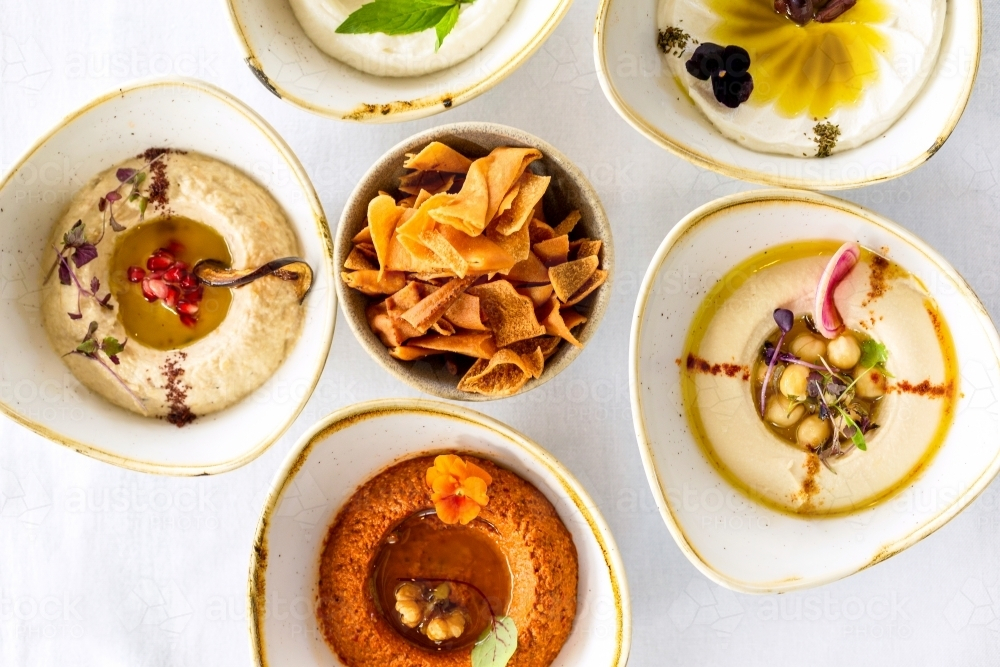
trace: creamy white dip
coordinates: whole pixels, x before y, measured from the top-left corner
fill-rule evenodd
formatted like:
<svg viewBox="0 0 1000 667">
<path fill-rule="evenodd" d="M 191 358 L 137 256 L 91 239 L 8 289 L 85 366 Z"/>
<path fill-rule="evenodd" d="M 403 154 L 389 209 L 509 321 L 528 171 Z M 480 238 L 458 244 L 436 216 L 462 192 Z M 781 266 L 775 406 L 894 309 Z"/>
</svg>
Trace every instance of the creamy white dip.
<svg viewBox="0 0 1000 667">
<path fill-rule="evenodd" d="M 380 76 L 398 77 L 423 75 L 453 66 L 480 51 L 499 31 L 507 21 L 515 8 L 518 0 L 476 0 L 462 5 L 456 25 L 444 40 L 439 50 L 435 51 L 437 36 L 433 28 L 409 35 L 363 34 L 337 34 L 336 30 L 350 14 L 371 0 L 290 0 L 294 13 L 307 35 L 318 47 L 329 55 L 361 71 Z"/>
<path fill-rule="evenodd" d="M 778 112 L 773 104 L 755 103 L 753 95 L 736 109 L 731 109 L 718 102 L 713 94 L 711 81 L 702 81 L 690 75 L 684 67 L 697 44 L 689 44 L 680 57 L 671 53 L 664 55 L 669 68 L 699 109 L 725 136 L 758 152 L 813 156 L 817 151 L 814 128 L 818 121 L 826 121 L 839 126 L 841 134 L 834 153 L 859 146 L 882 134 L 901 117 L 916 97 L 932 72 L 940 51 L 946 10 L 946 0 L 879 0 L 888 6 L 891 17 L 878 25 L 889 46 L 888 53 L 874 55 L 880 69 L 877 81 L 864 89 L 862 99 L 853 105 L 837 107 L 827 118 L 814 118 L 807 113 L 791 118 Z M 660 0 L 657 21 L 658 28 L 679 27 L 700 42 L 711 42 L 713 29 L 719 18 L 703 0 Z"/>
</svg>

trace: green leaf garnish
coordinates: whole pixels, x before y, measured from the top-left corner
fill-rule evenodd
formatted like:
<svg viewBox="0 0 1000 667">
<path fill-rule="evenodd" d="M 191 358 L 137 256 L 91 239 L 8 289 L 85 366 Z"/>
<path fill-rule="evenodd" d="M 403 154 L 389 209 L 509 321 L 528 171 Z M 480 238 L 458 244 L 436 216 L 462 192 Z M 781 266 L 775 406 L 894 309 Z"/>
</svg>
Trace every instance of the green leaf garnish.
<svg viewBox="0 0 1000 667">
<path fill-rule="evenodd" d="M 859 363 L 864 368 L 872 368 L 880 365 L 884 366 L 888 359 L 888 351 L 885 345 L 871 339 L 867 339 L 862 342 L 861 347 L 861 355 Z"/>
<path fill-rule="evenodd" d="M 99 348 L 97 341 L 89 338 L 83 341 L 77 346 L 76 351 L 86 355 L 92 355 L 96 353 Z"/>
<path fill-rule="evenodd" d="M 867 447 L 865 438 L 861 428 L 850 416 L 845 410 L 838 405 L 834 405 L 848 425 L 854 427 L 854 433 L 851 438 L 855 446 L 862 451 L 866 451 Z"/>
<path fill-rule="evenodd" d="M 471 653 L 472 667 L 504 667 L 513 655 L 517 648 L 517 628 L 512 618 L 505 616 L 498 616 L 484 631 L 478 640 Z"/>
<path fill-rule="evenodd" d="M 106 336 L 102 343 L 101 348 L 109 357 L 117 355 L 125 349 L 125 344 L 121 343 L 113 336 Z"/>
<path fill-rule="evenodd" d="M 349 16 L 335 31 L 341 34 L 360 34 L 381 33 L 389 35 L 400 35 L 417 33 L 434 27 L 437 34 L 436 49 L 440 47 L 444 39 L 451 31 L 457 22 L 460 4 L 475 0 L 376 0 L 363 5 Z"/>
<path fill-rule="evenodd" d="M 451 31 L 457 22 L 459 13 L 459 4 L 457 3 L 451 6 L 443 18 L 437 23 L 435 27 L 437 39 L 435 49 L 435 51 L 439 50 L 445 38 Z"/>
</svg>

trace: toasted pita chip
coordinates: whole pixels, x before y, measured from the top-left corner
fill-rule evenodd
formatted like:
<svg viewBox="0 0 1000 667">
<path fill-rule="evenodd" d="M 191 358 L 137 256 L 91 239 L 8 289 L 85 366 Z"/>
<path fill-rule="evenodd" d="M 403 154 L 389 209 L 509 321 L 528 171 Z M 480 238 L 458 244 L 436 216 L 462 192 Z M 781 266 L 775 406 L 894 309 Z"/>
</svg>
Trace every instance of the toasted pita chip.
<svg viewBox="0 0 1000 667">
<path fill-rule="evenodd" d="M 497 219 L 486 228 L 485 236 L 495 243 L 512 257 L 517 262 L 527 259 L 531 249 L 529 231 L 527 225 L 522 226 L 520 230 L 509 235 L 501 234 L 497 229 Z"/>
<path fill-rule="evenodd" d="M 478 278 L 476 276 L 466 278 L 456 278 L 423 299 L 404 313 L 401 318 L 422 333 L 425 333 L 431 326 L 439 320 L 461 294 Z"/>
<path fill-rule="evenodd" d="M 557 236 L 571 233 L 581 218 L 581 213 L 577 210 L 572 210 L 554 229 L 555 235 Z"/>
<path fill-rule="evenodd" d="M 440 273 L 445 270 L 437 256 L 428 249 L 422 246 L 423 250 L 421 257 L 416 257 L 395 237 L 390 241 L 386 265 L 386 270 L 426 274 Z"/>
<path fill-rule="evenodd" d="M 550 282 L 548 274 L 548 270 L 545 266 L 534 253 L 529 253 L 529 257 L 525 260 L 516 264 L 510 269 L 506 275 L 508 280 L 516 281 L 521 283 L 534 284 L 547 284 Z"/>
<path fill-rule="evenodd" d="M 444 265 L 459 278 L 465 278 L 469 270 L 469 264 L 458 251 L 438 229 L 430 229 L 420 233 L 418 239 L 426 247 L 436 254 Z"/>
<path fill-rule="evenodd" d="M 378 270 L 377 266 L 367 255 L 356 247 L 351 250 L 344 264 L 344 268 L 350 270 Z"/>
<path fill-rule="evenodd" d="M 407 274 L 407 280 L 409 281 L 413 280 L 428 283 L 432 283 L 438 286 L 445 283 L 455 277 L 450 271 L 439 271 L 441 272 L 425 273 L 418 273 L 412 272 Z"/>
<path fill-rule="evenodd" d="M 395 200 L 390 196 L 379 195 L 370 202 L 368 208 L 369 227 L 372 241 L 377 257 L 381 277 L 386 270 L 389 244 L 404 209 L 396 206 Z"/>
<path fill-rule="evenodd" d="M 516 265 L 516 261 L 508 252 L 485 236 L 470 236 L 451 227 L 439 226 L 437 229 L 468 263 L 470 273 L 484 274 L 497 271 L 507 271 Z"/>
<path fill-rule="evenodd" d="M 355 245 L 354 248 L 373 262 L 377 264 L 378 262 L 378 257 L 373 244 L 370 242 L 362 242 Z"/>
<path fill-rule="evenodd" d="M 366 226 L 361 229 L 352 239 L 352 243 L 357 244 L 357 243 L 370 242 L 372 241 L 371 232 L 366 220 Z"/>
<path fill-rule="evenodd" d="M 545 285 L 515 288 L 518 293 L 531 299 L 535 307 L 537 308 L 548 302 L 553 293 L 553 288 L 550 283 Z"/>
<path fill-rule="evenodd" d="M 445 194 L 438 195 L 439 199 L 434 199 L 434 208 L 429 208 L 428 212 L 432 219 L 444 225 L 450 226 L 471 236 L 476 236 L 484 230 L 489 220 L 488 215 L 490 203 L 488 179 L 487 173 L 492 161 L 487 157 L 475 161 L 470 168 L 460 191 L 455 195 Z"/>
<path fill-rule="evenodd" d="M 530 148 L 498 147 L 492 151 L 488 157 L 492 160 L 488 173 L 489 192 L 490 202 L 487 219 L 491 220 L 497 214 L 501 201 L 526 170 L 531 163 L 543 156 L 537 149 Z"/>
<path fill-rule="evenodd" d="M 378 270 L 359 270 L 351 272 L 345 271 L 341 273 L 342 278 L 347 285 L 370 296 L 386 295 L 391 294 L 405 287 L 405 276 L 402 272 L 388 271 L 380 278 Z"/>
<path fill-rule="evenodd" d="M 430 349 L 410 346 L 411 345 L 403 345 L 389 348 L 389 354 L 395 358 L 404 361 L 412 361 L 432 355 L 442 354 L 442 352 Z"/>
<path fill-rule="evenodd" d="M 494 221 L 503 213 L 509 210 L 512 205 L 515 198 L 517 196 L 520 189 L 520 183 L 516 182 L 510 189 L 501 201 Z"/>
<path fill-rule="evenodd" d="M 399 190 L 409 195 L 418 195 L 421 190 L 427 191 L 429 195 L 447 191 L 453 185 L 455 178 L 454 174 L 448 174 L 435 171 L 424 171 L 418 170 L 400 178 Z"/>
<path fill-rule="evenodd" d="M 565 340 L 576 347 L 582 348 L 583 346 L 572 334 L 569 328 L 564 321 L 560 312 L 560 302 L 553 296 L 547 304 L 539 309 L 538 316 L 541 323 L 544 327 L 547 334 L 557 336 Z"/>
<path fill-rule="evenodd" d="M 598 256 L 603 242 L 599 240 L 589 239 L 585 238 L 570 242 L 570 259 L 579 259 L 590 256 Z"/>
<path fill-rule="evenodd" d="M 547 359 L 558 349 L 563 339 L 555 336 L 544 335 L 530 339 L 519 341 L 508 346 L 508 349 L 511 349 L 523 356 L 531 354 L 534 349 L 540 348 L 545 359 Z"/>
<path fill-rule="evenodd" d="M 528 225 L 530 236 L 530 240 L 532 245 L 555 237 L 556 235 L 552 227 L 547 224 L 536 217 L 531 220 Z"/>
<path fill-rule="evenodd" d="M 386 310 L 389 320 L 394 332 L 392 338 L 400 343 L 414 337 L 422 335 L 423 332 L 416 329 L 409 323 L 401 318 L 403 314 L 418 303 L 431 292 L 430 287 L 422 283 L 410 282 L 402 289 L 385 299 Z"/>
<path fill-rule="evenodd" d="M 403 163 L 404 168 L 428 171 L 435 171 L 462 174 L 467 173 L 473 161 L 443 143 L 434 141 L 428 144 L 417 154 L 407 154 L 407 160 Z"/>
<path fill-rule="evenodd" d="M 567 262 L 569 250 L 569 240 L 567 235 L 563 235 L 535 244 L 532 250 L 547 267 L 559 265 Z"/>
<path fill-rule="evenodd" d="M 565 303 L 584 285 L 597 269 L 600 260 L 595 256 L 590 256 L 548 268 L 548 273 L 550 280 L 559 299 Z"/>
<path fill-rule="evenodd" d="M 571 308 L 563 308 L 560 313 L 567 328 L 571 330 L 580 325 L 586 322 L 588 318 Z"/>
<path fill-rule="evenodd" d="M 549 185 L 551 178 L 547 176 L 538 176 L 529 171 L 525 171 L 520 177 L 517 183 L 519 187 L 517 194 L 514 198 L 509 210 L 503 211 L 496 220 L 496 229 L 500 234 L 509 235 L 519 231 L 528 222 L 536 205 L 541 199 Z"/>
<path fill-rule="evenodd" d="M 497 348 L 491 333 L 487 332 L 469 332 L 461 331 L 449 336 L 428 335 L 410 340 L 408 344 L 441 352 L 451 352 L 479 359 L 490 359 L 496 353 Z"/>
<path fill-rule="evenodd" d="M 450 323 L 444 319 L 441 318 L 431 326 L 430 330 L 434 331 L 442 336 L 447 337 L 455 334 L 456 328 Z"/>
<path fill-rule="evenodd" d="M 403 341 L 400 336 L 398 330 L 392 323 L 387 311 L 386 303 L 383 301 L 369 305 L 366 309 L 366 317 L 368 321 L 370 329 L 375 333 L 386 347 L 392 348 L 401 345 Z"/>
<path fill-rule="evenodd" d="M 502 280 L 475 286 L 468 291 L 480 299 L 480 306 L 486 325 L 493 333 L 497 346 L 504 347 L 514 342 L 544 334 L 545 330 L 535 318 L 534 307 L 530 299 L 518 294 L 510 283 Z"/>
<path fill-rule="evenodd" d="M 431 193 L 425 190 L 421 190 L 418 194 L 414 202 L 413 207 L 416 208 L 420 208 L 432 195 Z"/>
<path fill-rule="evenodd" d="M 608 276 L 608 272 L 604 270 L 598 269 L 594 273 L 587 281 L 584 285 L 579 288 L 568 300 L 563 303 L 567 306 L 572 306 L 578 303 L 588 296 L 605 282 Z"/>
<path fill-rule="evenodd" d="M 402 208 L 411 209 L 415 207 L 417 197 L 414 194 L 397 201 L 397 206 Z"/>
<path fill-rule="evenodd" d="M 458 328 L 475 331 L 486 331 L 487 327 L 482 322 L 480 310 L 480 301 L 478 297 L 464 292 L 455 301 L 444 314 L 443 318 Z"/>
<path fill-rule="evenodd" d="M 510 364 L 491 365 L 488 361 L 480 359 L 476 361 L 459 382 L 457 388 L 461 391 L 499 397 L 515 395 L 530 379 L 530 375 L 523 370 L 518 365 Z"/>
</svg>

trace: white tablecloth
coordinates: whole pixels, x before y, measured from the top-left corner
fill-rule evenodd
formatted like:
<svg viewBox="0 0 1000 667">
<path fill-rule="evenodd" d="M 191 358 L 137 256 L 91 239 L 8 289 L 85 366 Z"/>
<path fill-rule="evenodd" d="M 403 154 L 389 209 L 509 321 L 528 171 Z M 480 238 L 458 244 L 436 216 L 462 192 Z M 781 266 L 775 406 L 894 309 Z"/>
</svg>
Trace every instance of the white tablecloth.
<svg viewBox="0 0 1000 667">
<path fill-rule="evenodd" d="M 469 104 L 426 120 L 390 126 L 347 125 L 305 113 L 266 92 L 243 64 L 223 0 L 176 0 L 169 2 L 0 0 L 0 167 L 4 172 L 44 132 L 74 109 L 118 84 L 150 74 L 195 76 L 219 84 L 257 109 L 283 135 L 308 168 L 330 219 L 335 222 L 353 184 L 385 149 L 422 128 L 458 120 L 491 120 L 526 129 L 559 147 L 585 171 L 602 197 L 614 227 L 617 261 L 613 301 L 596 337 L 575 364 L 549 384 L 522 397 L 480 405 L 479 409 L 512 425 L 555 453 L 591 492 L 614 532 L 627 569 L 634 613 L 631 665 L 694 665 L 997 664 L 1000 641 L 1000 487 L 996 483 L 957 519 L 912 549 L 844 581 L 804 593 L 760 597 L 737 595 L 711 583 L 691 566 L 672 541 L 654 505 L 640 461 L 630 416 L 627 365 L 629 325 L 640 280 L 657 245 L 673 224 L 695 207 L 724 194 L 753 187 L 691 166 L 646 141 L 611 110 L 596 81 L 592 51 L 595 0 L 579 0 L 544 47 L 508 80 Z M 245 604 L 249 550 L 260 506 L 273 473 L 295 440 L 318 418 L 343 405 L 376 397 L 417 395 L 374 364 L 341 322 L 323 380 L 307 408 L 285 437 L 247 467 L 216 477 L 178 480 L 135 473 L 90 460 L 0 418 L 0 666 L 74 665 L 99 667 L 175 665 L 250 666 Z M 932 161 L 906 177 L 843 195 L 904 224 L 937 248 L 972 284 L 995 317 L 1000 314 L 1000 170 L 1000 48 L 992 37 L 1000 27 L 996 4 L 986 0 L 986 45 L 976 90 L 958 129 Z"/>
</svg>

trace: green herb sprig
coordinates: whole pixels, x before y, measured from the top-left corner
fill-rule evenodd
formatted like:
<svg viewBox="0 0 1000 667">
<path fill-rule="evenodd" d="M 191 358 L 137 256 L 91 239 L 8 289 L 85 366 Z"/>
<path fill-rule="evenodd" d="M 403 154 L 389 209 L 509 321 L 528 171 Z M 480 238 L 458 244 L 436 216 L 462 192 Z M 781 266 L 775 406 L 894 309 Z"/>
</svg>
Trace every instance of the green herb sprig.
<svg viewBox="0 0 1000 667">
<path fill-rule="evenodd" d="M 436 52 L 457 23 L 461 4 L 469 4 L 475 0 L 375 0 L 362 6 L 351 14 L 345 20 L 335 31 L 341 34 L 362 34 L 381 33 L 389 35 L 400 35 L 418 33 L 431 28 L 435 29 L 437 38 L 435 50 Z"/>
</svg>

